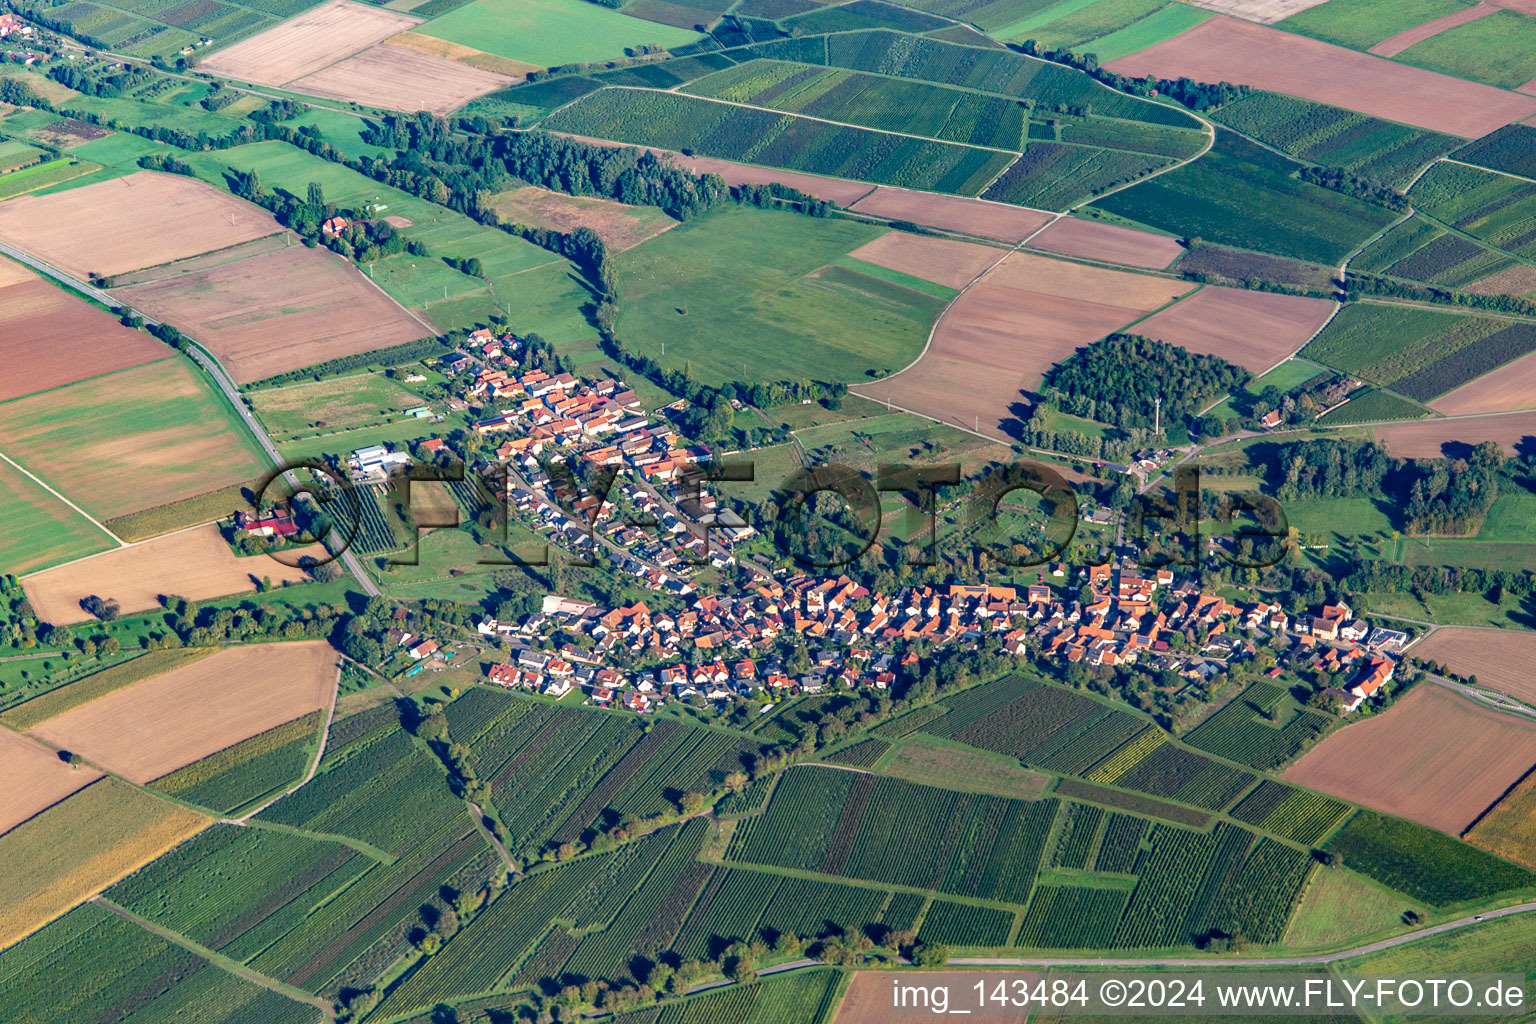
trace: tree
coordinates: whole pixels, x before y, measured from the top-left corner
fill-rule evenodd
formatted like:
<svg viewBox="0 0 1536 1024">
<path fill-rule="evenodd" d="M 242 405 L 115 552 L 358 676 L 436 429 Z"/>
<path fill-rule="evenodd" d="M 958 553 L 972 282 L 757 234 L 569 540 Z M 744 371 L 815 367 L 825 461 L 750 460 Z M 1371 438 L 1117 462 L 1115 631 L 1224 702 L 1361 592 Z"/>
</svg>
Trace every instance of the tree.
<svg viewBox="0 0 1536 1024">
<path fill-rule="evenodd" d="M 704 796 L 697 792 L 691 791 L 683 794 L 679 801 L 679 805 L 683 813 L 690 815 L 698 814 L 704 806 Z"/>
<path fill-rule="evenodd" d="M 925 967 L 942 965 L 948 962 L 950 954 L 947 946 L 937 943 L 925 943 L 917 946 L 913 953 L 912 960 L 916 965 Z"/>
<path fill-rule="evenodd" d="M 738 793 L 742 791 L 748 783 L 748 779 L 747 774 L 739 770 L 729 773 L 725 778 L 724 783 L 726 788 L 732 793 Z"/>
</svg>

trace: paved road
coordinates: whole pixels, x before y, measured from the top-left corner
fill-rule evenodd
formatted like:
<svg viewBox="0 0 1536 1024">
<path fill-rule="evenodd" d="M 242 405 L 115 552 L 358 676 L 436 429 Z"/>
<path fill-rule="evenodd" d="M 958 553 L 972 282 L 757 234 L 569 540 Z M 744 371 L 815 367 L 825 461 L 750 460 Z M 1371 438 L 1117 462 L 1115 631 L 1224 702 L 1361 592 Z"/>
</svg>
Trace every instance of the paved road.
<svg viewBox="0 0 1536 1024">
<path fill-rule="evenodd" d="M 1536 901 L 1491 911 L 1472 917 L 1466 917 L 1342 951 L 1308 956 L 1229 959 L 1214 959 L 1178 958 L 1173 959 L 1041 958 L 951 958 L 949 964 L 969 966 L 1048 966 L 1143 967 L 1209 967 L 1232 968 L 1274 966 L 1297 966 L 1329 963 L 1385 950 L 1477 923 L 1536 910 Z"/>
<path fill-rule="evenodd" d="M 186 351 L 208 372 L 275 466 L 284 466 L 284 461 L 270 437 L 245 404 L 239 390 L 215 357 L 195 345 Z M 0 252 L 114 310 L 122 309 L 124 305 L 108 293 L 59 270 L 5 243 L 0 243 Z M 381 592 L 352 551 L 343 551 L 338 559 L 346 570 L 356 578 L 362 590 L 372 597 Z M 158 322 L 144 316 L 145 323 L 153 326 Z"/>
</svg>

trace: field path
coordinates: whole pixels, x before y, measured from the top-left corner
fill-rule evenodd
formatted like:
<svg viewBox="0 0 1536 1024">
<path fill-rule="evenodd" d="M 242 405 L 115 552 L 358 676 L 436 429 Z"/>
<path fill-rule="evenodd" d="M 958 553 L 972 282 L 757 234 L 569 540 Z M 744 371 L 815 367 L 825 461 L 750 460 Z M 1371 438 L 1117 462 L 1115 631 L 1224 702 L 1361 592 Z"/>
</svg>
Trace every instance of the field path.
<svg viewBox="0 0 1536 1024">
<path fill-rule="evenodd" d="M 100 522 L 65 496 L 54 489 L 44 481 L 3 453 L 0 453 L 0 459 L 25 476 L 80 515 L 109 536 L 122 548 L 130 545 L 112 532 Z"/>
<path fill-rule="evenodd" d="M 308 784 L 314 778 L 326 750 L 330 730 L 339 698 L 339 689 L 343 663 L 338 659 L 335 682 L 316 749 L 303 778 L 293 786 L 238 818 L 232 819 L 223 819 L 221 823 L 244 825 L 248 820 L 282 799 Z"/>
<path fill-rule="evenodd" d="M 91 898 L 91 902 L 204 959 L 215 966 L 281 996 L 319 1008 L 328 1020 L 334 1019 L 334 1011 L 330 1003 L 294 987 L 250 969 L 180 934 L 150 922 L 100 895 Z"/>
<path fill-rule="evenodd" d="M 1325 964 L 1381 951 L 1482 922 L 1536 910 L 1536 902 L 1529 902 L 1459 919 L 1342 951 L 1307 956 L 1227 959 L 1174 958 L 1170 959 L 1090 958 L 1027 958 L 950 958 L 948 964 L 970 966 L 1003 966 L 1182 967 L 1210 967 L 1233 968 Z"/>
</svg>

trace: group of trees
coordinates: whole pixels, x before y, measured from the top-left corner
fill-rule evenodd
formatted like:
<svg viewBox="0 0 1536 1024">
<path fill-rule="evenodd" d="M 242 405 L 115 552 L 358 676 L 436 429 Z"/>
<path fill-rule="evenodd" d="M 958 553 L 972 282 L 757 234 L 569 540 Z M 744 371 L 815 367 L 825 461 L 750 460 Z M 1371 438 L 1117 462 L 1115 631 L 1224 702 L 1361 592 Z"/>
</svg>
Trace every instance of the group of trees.
<svg viewBox="0 0 1536 1024">
<path fill-rule="evenodd" d="M 153 77 L 153 73 L 136 65 L 128 65 L 121 71 L 93 71 L 75 64 L 55 64 L 48 72 L 49 78 L 79 93 L 100 98 L 115 98 L 124 92 L 148 81 Z"/>
<path fill-rule="evenodd" d="M 1249 372 L 1216 356 L 1193 354 L 1181 347 L 1135 334 L 1116 334 L 1094 345 L 1083 347 L 1050 370 L 1045 377 L 1044 395 L 1065 412 L 1125 428 L 1153 428 L 1159 398 L 1164 423 L 1190 419 L 1211 399 L 1244 386 L 1251 377 Z"/>
</svg>

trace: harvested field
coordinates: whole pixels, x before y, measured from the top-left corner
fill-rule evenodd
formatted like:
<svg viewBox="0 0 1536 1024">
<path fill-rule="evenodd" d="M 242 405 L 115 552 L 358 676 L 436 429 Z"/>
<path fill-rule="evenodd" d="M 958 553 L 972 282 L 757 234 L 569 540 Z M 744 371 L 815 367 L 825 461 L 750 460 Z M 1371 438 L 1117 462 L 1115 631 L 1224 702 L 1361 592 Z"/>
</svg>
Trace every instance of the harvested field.
<svg viewBox="0 0 1536 1024">
<path fill-rule="evenodd" d="M 328 706 L 337 675 L 338 655 L 326 640 L 237 646 L 113 693 L 33 727 L 32 734 L 79 754 L 136 783 L 145 783 L 266 730 Z"/>
<path fill-rule="evenodd" d="M 1383 426 L 1374 428 L 1376 439 L 1387 446 L 1391 455 L 1400 458 L 1441 458 L 1448 450 L 1461 453 L 1484 441 L 1496 441 L 1510 454 L 1514 454 L 1517 444 L 1528 438 L 1536 442 L 1536 412 L 1474 417 L 1452 420 L 1432 420 Z"/>
<path fill-rule="evenodd" d="M 1085 259 L 1099 260 L 1149 269 L 1164 269 L 1186 250 L 1176 239 L 1130 228 L 1078 218 L 1063 217 L 1030 240 L 1030 247 Z"/>
<path fill-rule="evenodd" d="M 1284 772 L 1283 779 L 1458 835 L 1536 763 L 1536 724 L 1485 708 L 1432 683 L 1422 683 L 1380 715 L 1336 731 Z"/>
<path fill-rule="evenodd" d="M 1467 841 L 1529 867 L 1536 868 L 1536 773 L 1532 773 L 1488 812 L 1464 837 Z"/>
<path fill-rule="evenodd" d="M 191 367 L 187 360 L 175 356 L 0 404 L 0 451 L 84 508 L 90 514 L 104 521 L 247 484 L 261 476 L 271 465 L 250 434 L 236 421 L 234 412 Z M 228 503 L 208 520 L 225 515 L 233 506 Z"/>
<path fill-rule="evenodd" d="M 80 606 L 80 601 L 91 594 L 118 601 L 124 615 L 157 607 L 162 594 L 176 594 L 196 601 L 255 590 L 255 579 L 269 576 L 274 584 L 307 580 L 304 570 L 288 567 L 267 556 L 236 557 L 213 524 L 114 550 L 23 578 L 22 585 L 40 620 L 56 624 L 72 624 L 92 619 Z"/>
<path fill-rule="evenodd" d="M 0 365 L 15 369 L 0 379 L 0 402 L 167 357 L 171 350 L 150 335 L 121 326 L 117 319 L 9 262 L 0 265 Z M 13 268 L 23 280 L 11 284 Z"/>
<path fill-rule="evenodd" d="M 28 738 L 6 729 L 0 729 L 0 775 L 7 783 L 4 792 L 0 792 L 0 834 L 6 832 L 101 777 L 103 773 L 87 767 L 74 768 L 63 761 L 55 752 Z"/>
<path fill-rule="evenodd" d="M 891 231 L 849 253 L 854 258 L 957 289 L 964 287 L 1004 257 L 1005 250 L 968 242 L 922 236 L 899 231 Z"/>
<path fill-rule="evenodd" d="M 0 949 L 10 945 L 210 826 L 212 819 L 110 778 L 101 779 L 0 837 L 0 862 L 8 867 L 0 876 Z"/>
<path fill-rule="evenodd" d="M 1470 415 L 1532 409 L 1536 407 L 1536 353 L 1530 353 L 1456 389 L 1429 404 L 1431 409 L 1449 416 Z"/>
<path fill-rule="evenodd" d="M 1536 99 L 1428 71 L 1268 27 L 1218 16 L 1150 49 L 1107 63 L 1110 70 L 1137 77 L 1153 74 L 1170 78 L 1185 76 L 1208 82 L 1228 81 L 1292 95 L 1436 131 L 1475 138 L 1536 113 Z"/>
<path fill-rule="evenodd" d="M 831 1024 L 886 1024 L 893 1019 L 891 987 L 894 976 L 886 972 L 870 971 L 855 971 Z M 902 985 L 930 986 L 939 984 L 948 985 L 952 992 L 953 1006 L 963 1005 L 959 991 L 984 982 L 989 993 L 998 985 L 1010 986 L 1014 980 L 1023 980 L 1031 991 L 1042 977 L 1041 972 L 1020 970 L 1005 976 L 996 972 L 922 972 L 902 973 L 899 978 Z M 1010 1011 L 998 1007 L 986 1010 L 988 1024 L 1024 1024 L 1029 1018 L 1029 1011 L 1025 1009 Z"/>
<path fill-rule="evenodd" d="M 147 315 L 176 324 L 214 353 L 237 382 L 245 383 L 344 356 L 414 341 L 431 333 L 348 262 L 325 250 L 294 246 L 190 274 L 181 274 L 119 290 L 119 297 Z"/>
<path fill-rule="evenodd" d="M 383 45 L 405 49 L 521 79 L 531 72 L 543 70 L 540 66 L 513 60 L 459 44 L 408 31 L 386 40 Z"/>
<path fill-rule="evenodd" d="M 1437 662 L 1455 674 L 1476 676 L 1478 685 L 1498 690 L 1522 700 L 1536 702 L 1536 681 L 1527 669 L 1536 659 L 1536 633 L 1517 630 L 1495 630 L 1445 626 L 1412 647 L 1412 656 Z"/>
<path fill-rule="evenodd" d="M 1018 430 L 1018 406 L 1025 391 L 1037 387 L 1045 370 L 1083 345 L 1104 337 L 1193 288 L 1182 282 L 1071 263 L 1015 252 L 954 301 L 937 326 L 928 349 L 917 363 L 882 381 L 856 388 L 861 395 L 1012 441 Z"/>
<path fill-rule="evenodd" d="M 1306 297 L 1209 286 L 1136 326 L 1133 332 L 1178 345 L 1196 353 L 1213 354 L 1260 374 L 1292 355 L 1312 337 L 1329 318 L 1336 305 L 1331 301 Z"/>
<path fill-rule="evenodd" d="M 853 205 L 855 211 L 896 220 L 904 220 L 931 227 L 1017 243 L 1050 221 L 1050 214 L 1023 207 L 964 197 L 939 195 L 880 185 L 871 193 Z"/>
<path fill-rule="evenodd" d="M 596 232 L 610 249 L 620 251 L 631 248 L 675 226 L 679 223 L 655 207 L 634 206 L 600 198 L 572 196 L 531 185 L 527 185 L 496 194 L 493 208 L 502 217 L 521 224 L 568 232 L 584 226 Z"/>
<path fill-rule="evenodd" d="M 1514 296 L 1525 295 L 1536 290 L 1536 268 L 1526 264 L 1517 265 L 1484 278 L 1465 286 L 1461 290 L 1477 294 L 1505 294 Z"/>
<path fill-rule="evenodd" d="M 204 183 L 185 176 L 142 171 L 128 176 L 45 196 L 22 196 L 0 204 L 0 240 L 82 279 L 94 274 L 108 276 L 182 259 L 272 234 L 279 229 L 269 213 Z"/>
<path fill-rule="evenodd" d="M 1393 57 L 1419 42 L 1452 28 L 1494 13 L 1500 8 L 1490 3 L 1481 3 L 1431 20 L 1395 35 L 1369 48 L 1369 53 L 1385 57 Z"/>
<path fill-rule="evenodd" d="M 333 0 L 219 52 L 199 63 L 200 70 L 241 81 L 277 87 L 314 73 L 420 24 L 420 19 L 380 8 L 343 0 Z"/>
<path fill-rule="evenodd" d="M 791 187 L 841 206 L 849 206 L 872 190 L 868 183 L 788 170 L 754 166 L 720 159 L 674 154 L 674 162 L 696 174 L 718 173 L 730 185 L 763 185 L 777 183 Z"/>
<path fill-rule="evenodd" d="M 1327 0 L 1188 0 L 1192 5 L 1260 23 L 1271 24 L 1318 5 Z"/>
<path fill-rule="evenodd" d="M 400 47 L 377 44 L 338 63 L 288 83 L 288 90 L 390 109 L 415 112 L 425 110 L 442 116 L 485 94 L 514 84 L 515 79 L 506 75 Z"/>
</svg>

